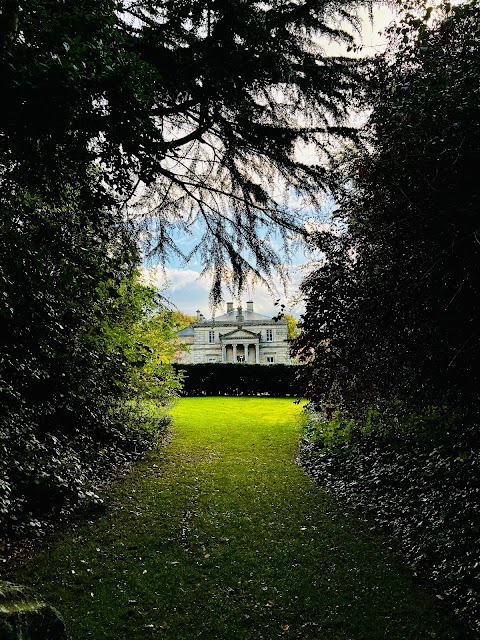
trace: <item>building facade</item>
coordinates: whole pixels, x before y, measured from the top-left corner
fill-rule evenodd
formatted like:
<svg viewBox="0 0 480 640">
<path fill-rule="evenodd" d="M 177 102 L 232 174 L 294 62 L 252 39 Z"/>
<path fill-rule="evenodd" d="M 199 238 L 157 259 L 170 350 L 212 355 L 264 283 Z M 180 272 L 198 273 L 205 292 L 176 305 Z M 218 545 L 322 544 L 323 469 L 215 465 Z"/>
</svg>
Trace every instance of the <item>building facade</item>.
<svg viewBox="0 0 480 640">
<path fill-rule="evenodd" d="M 178 350 L 175 358 L 176 362 L 185 364 L 208 363 L 236 363 L 269 365 L 270 364 L 290 364 L 289 347 L 287 340 L 287 322 L 283 318 L 276 321 L 269 317 L 253 312 L 253 301 L 248 301 L 245 312 L 240 305 L 236 310 L 231 302 L 227 303 L 227 313 L 208 320 L 197 310 L 197 321 L 177 333 L 178 339 L 185 347 Z"/>
</svg>

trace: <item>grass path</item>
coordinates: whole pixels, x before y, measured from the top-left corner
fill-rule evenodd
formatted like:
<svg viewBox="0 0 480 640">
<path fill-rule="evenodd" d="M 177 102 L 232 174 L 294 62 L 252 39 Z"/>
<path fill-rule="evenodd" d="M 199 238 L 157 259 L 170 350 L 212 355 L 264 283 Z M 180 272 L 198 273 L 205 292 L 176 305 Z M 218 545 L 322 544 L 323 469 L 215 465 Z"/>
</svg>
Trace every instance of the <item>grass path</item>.
<svg viewBox="0 0 480 640">
<path fill-rule="evenodd" d="M 223 640 L 291 638 L 306 640 L 384 640 L 461 639 L 461 634 L 438 614 L 432 601 L 414 586 L 406 572 L 385 552 L 383 547 L 309 481 L 294 461 L 299 433 L 300 408 L 287 399 L 227 398 L 182 399 L 174 410 L 174 437 L 169 444 L 108 490 L 106 512 L 92 521 L 78 524 L 23 569 L 21 578 L 34 585 L 62 612 L 73 640 L 136 640 L 151 638 Z"/>
</svg>

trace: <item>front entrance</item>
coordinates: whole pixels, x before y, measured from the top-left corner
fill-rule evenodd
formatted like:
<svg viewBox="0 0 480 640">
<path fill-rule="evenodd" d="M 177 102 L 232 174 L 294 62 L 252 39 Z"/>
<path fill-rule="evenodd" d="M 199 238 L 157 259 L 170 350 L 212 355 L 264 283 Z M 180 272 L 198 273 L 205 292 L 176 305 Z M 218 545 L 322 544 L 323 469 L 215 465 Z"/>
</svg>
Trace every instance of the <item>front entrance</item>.
<svg viewBox="0 0 480 640">
<path fill-rule="evenodd" d="M 259 364 L 259 345 L 254 344 L 236 343 L 223 345 L 223 362 L 232 363 L 236 363 Z"/>
</svg>

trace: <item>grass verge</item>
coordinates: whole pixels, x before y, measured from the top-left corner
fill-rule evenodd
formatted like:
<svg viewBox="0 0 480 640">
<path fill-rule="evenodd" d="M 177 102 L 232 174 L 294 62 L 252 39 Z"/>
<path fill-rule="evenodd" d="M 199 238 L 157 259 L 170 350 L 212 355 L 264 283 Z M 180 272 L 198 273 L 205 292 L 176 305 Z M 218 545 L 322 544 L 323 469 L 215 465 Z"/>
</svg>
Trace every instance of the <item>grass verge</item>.
<svg viewBox="0 0 480 640">
<path fill-rule="evenodd" d="M 144 638 L 207 639 L 255 639 L 292 638 L 306 640 L 420 640 L 424 639 L 461 640 L 462 634 L 414 584 L 410 575 L 365 528 L 338 507 L 335 502 L 311 482 L 294 462 L 301 429 L 300 407 L 287 398 L 183 398 L 174 410 L 173 440 L 108 489 L 105 510 L 101 516 L 78 524 L 54 539 L 48 548 L 10 577 L 36 587 L 62 614 L 73 640 L 139 640 Z"/>
</svg>

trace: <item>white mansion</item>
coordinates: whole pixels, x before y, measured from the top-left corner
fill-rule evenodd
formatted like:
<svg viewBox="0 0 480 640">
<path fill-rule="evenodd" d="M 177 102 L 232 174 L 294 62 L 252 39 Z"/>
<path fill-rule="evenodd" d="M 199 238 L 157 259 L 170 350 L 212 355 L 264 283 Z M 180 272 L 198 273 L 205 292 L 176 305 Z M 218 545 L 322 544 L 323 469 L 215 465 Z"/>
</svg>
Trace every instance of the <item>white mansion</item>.
<svg viewBox="0 0 480 640">
<path fill-rule="evenodd" d="M 241 306 L 234 310 L 232 302 L 227 303 L 227 312 L 208 321 L 198 310 L 196 321 L 176 334 L 185 348 L 177 351 L 175 362 L 185 364 L 208 363 L 217 363 L 274 364 L 290 364 L 289 349 L 287 338 L 287 322 L 283 318 L 276 321 L 270 317 L 253 312 L 253 302 L 249 301 L 244 312 Z"/>
</svg>

